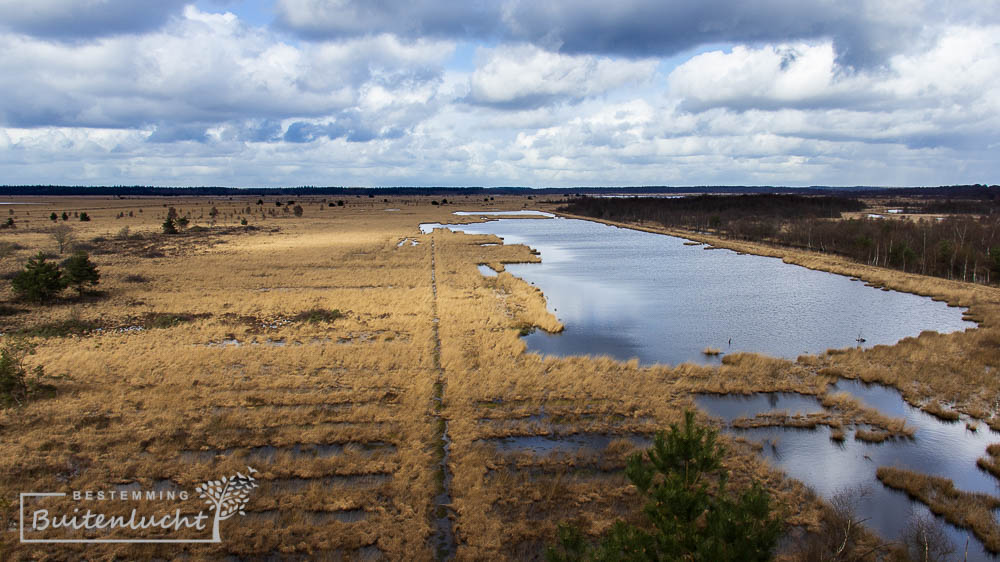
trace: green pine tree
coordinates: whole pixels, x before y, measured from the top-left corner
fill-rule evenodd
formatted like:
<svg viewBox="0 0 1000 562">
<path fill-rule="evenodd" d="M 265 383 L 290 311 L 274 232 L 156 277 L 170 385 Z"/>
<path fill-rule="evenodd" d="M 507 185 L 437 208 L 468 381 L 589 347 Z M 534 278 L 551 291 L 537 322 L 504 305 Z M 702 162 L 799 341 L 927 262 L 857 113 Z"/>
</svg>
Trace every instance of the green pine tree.
<svg viewBox="0 0 1000 562">
<path fill-rule="evenodd" d="M 55 297 L 65 286 L 61 271 L 57 265 L 47 262 L 44 254 L 40 252 L 37 256 L 28 260 L 24 269 L 15 276 L 12 281 L 12 287 L 16 295 L 22 299 L 40 303 L 44 303 Z"/>
<path fill-rule="evenodd" d="M 87 253 L 83 251 L 78 251 L 62 263 L 64 270 L 64 280 L 67 285 L 75 286 L 82 297 L 85 289 L 85 285 L 89 285 L 93 286 L 98 284 L 100 277 L 100 273 L 94 264 L 90 261 Z"/>
<path fill-rule="evenodd" d="M 162 225 L 162 230 L 164 234 L 177 234 L 178 232 L 175 224 L 174 219 L 168 216 Z"/>
<path fill-rule="evenodd" d="M 559 526 L 559 546 L 547 548 L 546 557 L 551 561 L 610 560 L 675 560 L 716 562 L 768 560 L 782 532 L 782 522 L 773 514 L 769 493 L 757 484 L 735 496 L 727 489 L 728 479 L 721 462 L 726 450 L 716 442 L 717 430 L 696 425 L 693 412 L 686 411 L 683 427 L 672 424 L 668 432 L 659 431 L 650 450 L 632 455 L 627 464 L 626 475 L 647 501 L 643 511 L 646 521 L 643 526 L 634 526 L 619 520 L 596 546 L 589 545 L 582 531 L 572 526 Z"/>
</svg>

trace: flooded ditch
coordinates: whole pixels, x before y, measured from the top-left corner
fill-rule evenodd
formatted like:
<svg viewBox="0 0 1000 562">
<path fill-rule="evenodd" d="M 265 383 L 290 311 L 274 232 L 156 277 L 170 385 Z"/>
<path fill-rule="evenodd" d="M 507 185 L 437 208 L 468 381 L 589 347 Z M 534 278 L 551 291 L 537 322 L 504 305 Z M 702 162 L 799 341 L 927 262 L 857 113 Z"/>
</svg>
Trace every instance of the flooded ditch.
<svg viewBox="0 0 1000 562">
<path fill-rule="evenodd" d="M 699 408 L 727 423 L 727 433 L 763 445 L 761 453 L 774 465 L 828 499 L 843 491 L 858 490 L 855 506 L 859 518 L 866 519 L 865 524 L 890 541 L 900 536 L 911 515 L 929 515 L 929 509 L 921 503 L 910 499 L 905 493 L 884 486 L 876 477 L 877 468 L 884 465 L 952 479 L 959 490 L 999 495 L 1000 481 L 977 467 L 976 460 L 987 455 L 986 446 L 1000 441 L 1000 435 L 981 423 L 975 432 L 967 429 L 965 421 L 946 422 L 907 404 L 895 389 L 879 385 L 868 385 L 859 381 L 842 379 L 829 389 L 830 393 L 844 392 L 886 415 L 903 418 L 908 426 L 916 429 L 913 438 L 894 439 L 879 443 L 869 443 L 855 438 L 858 428 L 845 428 L 843 441 L 832 440 L 830 428 L 822 426 L 812 429 L 776 427 L 737 429 L 728 425 L 738 418 L 756 416 L 778 411 L 818 413 L 825 411 L 817 397 L 787 393 L 760 393 L 749 396 L 721 395 L 697 395 L 695 400 Z M 938 517 L 955 547 L 962 553 L 967 540 L 969 544 L 969 560 L 995 560 L 970 531 L 953 526 Z"/>
</svg>

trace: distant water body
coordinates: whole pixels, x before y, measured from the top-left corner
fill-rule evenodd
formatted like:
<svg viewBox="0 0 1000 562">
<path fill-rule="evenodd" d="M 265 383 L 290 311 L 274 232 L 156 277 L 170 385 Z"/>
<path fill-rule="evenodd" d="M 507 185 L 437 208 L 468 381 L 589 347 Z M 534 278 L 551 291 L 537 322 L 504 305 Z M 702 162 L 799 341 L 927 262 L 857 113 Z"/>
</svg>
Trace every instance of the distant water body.
<svg viewBox="0 0 1000 562">
<path fill-rule="evenodd" d="M 543 290 L 550 310 L 566 325 L 563 334 L 534 333 L 525 337 L 529 351 L 555 355 L 608 355 L 621 360 L 638 358 L 642 364 L 720 361 L 720 356 L 705 356 L 705 347 L 718 348 L 722 354 L 747 351 L 788 358 L 858 345 L 892 344 L 928 329 L 945 333 L 976 327 L 975 323 L 963 320 L 963 310 L 917 295 L 876 289 L 842 276 L 784 263 L 779 259 L 689 245 L 683 239 L 575 219 L 553 218 L 549 220 L 506 218 L 481 223 L 461 225 L 421 224 L 424 231 L 443 226 L 459 232 L 499 235 L 508 244 L 525 244 L 539 251 L 541 264 L 507 264 L 506 270 Z M 480 211 L 462 214 L 487 215 Z"/>
</svg>

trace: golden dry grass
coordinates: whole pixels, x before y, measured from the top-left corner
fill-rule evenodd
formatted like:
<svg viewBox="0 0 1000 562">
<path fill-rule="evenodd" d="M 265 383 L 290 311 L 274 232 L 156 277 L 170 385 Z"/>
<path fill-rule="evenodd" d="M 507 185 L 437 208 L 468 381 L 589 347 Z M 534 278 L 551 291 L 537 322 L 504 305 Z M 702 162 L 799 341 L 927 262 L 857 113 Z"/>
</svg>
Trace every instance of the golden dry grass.
<svg viewBox="0 0 1000 562">
<path fill-rule="evenodd" d="M 623 476 L 625 457 L 693 405 L 692 393 L 806 392 L 826 401 L 830 413 L 823 417 L 788 414 L 783 422 L 841 427 L 864 424 L 896 436 L 913 434 L 907 426 L 827 390 L 841 374 L 896 384 L 911 375 L 902 356 L 911 352 L 937 366 L 962 355 L 980 330 L 948 337 L 926 334 L 887 350 L 839 353 L 790 361 L 743 353 L 725 355 L 721 366 L 682 365 L 645 367 L 604 357 L 544 358 L 527 353 L 519 334 L 526 328 L 562 331 L 539 290 L 504 271 L 504 264 L 539 260 L 527 247 L 498 245 L 498 238 L 440 231 L 420 235 L 418 223 L 479 221 L 449 214 L 457 209 L 515 209 L 536 203 L 518 198 L 459 198 L 455 206 L 438 207 L 421 198 L 347 198 L 345 207 L 328 207 L 329 199 L 298 198 L 305 215 L 297 219 L 267 198 L 260 208 L 255 197 L 146 199 L 36 198 L 37 205 L 15 209 L 17 229 L 0 232 L 0 239 L 21 246 L 0 264 L 0 272 L 12 272 L 37 251 L 56 252 L 48 213 L 87 211 L 92 222 L 67 221 L 101 270 L 103 298 L 68 299 L 44 308 L 14 303 L 15 313 L 0 317 L 3 332 L 80 320 L 102 329 L 64 337 L 36 337 L 37 351 L 29 363 L 46 366 L 57 396 L 0 412 L 0 494 L 8 501 L 24 490 L 107 489 L 117 484 L 148 487 L 161 480 L 189 489 L 199 482 L 255 464 L 263 482 L 243 521 L 226 523 L 223 545 L 184 547 L 192 557 L 295 555 L 319 559 L 379 554 L 392 559 L 432 559 L 442 420 L 447 422 L 452 520 L 459 559 L 521 559 L 537 556 L 561 520 L 576 520 L 592 534 L 606 530 L 617 518 L 635 518 L 638 498 Z M 731 451 L 726 462 L 736 486 L 761 481 L 774 493 L 789 523 L 813 528 L 820 523 L 821 504 L 809 490 L 766 465 L 752 445 L 723 436 Z M 90 548 L 19 545 L 7 534 L 1 552 L 8 559 L 103 557 L 140 558 L 176 556 L 177 547 L 112 545 Z M 157 233 L 170 205 L 206 231 L 165 238 Z M 976 403 L 990 414 L 992 407 L 956 387 L 939 397 L 967 413 Z M 946 386 L 921 380 L 904 390 L 910 400 L 922 400 Z M 344 317 L 312 322 L 299 316 L 313 310 L 339 310 Z M 556 447 L 552 454 L 531 453 L 524 443 Z M 475 265 L 488 263 L 499 275 L 482 277 Z M 207 213 L 212 205 L 221 211 L 213 228 Z M 986 355 L 969 360 L 976 366 L 992 359 Z M 432 291 L 432 251 L 437 292 Z M 5 283 L 0 299 L 12 300 Z M 239 226 L 244 216 L 255 231 Z"/>
<path fill-rule="evenodd" d="M 558 333 L 563 327 L 547 310 L 541 291 L 503 271 L 503 264 L 539 260 L 527 247 L 496 245 L 497 238 L 439 231 L 423 236 L 416 227 L 420 222 L 454 222 L 451 211 L 416 198 L 389 200 L 347 199 L 345 207 L 329 207 L 326 200 L 298 198 L 306 211 L 301 219 L 252 199 L 39 198 L 15 211 L 16 229 L 0 232 L 0 241 L 16 242 L 18 249 L 0 264 L 9 274 L 37 251 L 57 253 L 48 214 L 88 212 L 91 222 L 66 221 L 101 270 L 103 295 L 41 307 L 12 303 L 14 313 L 0 318 L 4 333 L 80 321 L 92 329 L 62 337 L 34 337 L 37 350 L 28 363 L 45 366 L 57 395 L 0 413 L 0 493 L 11 502 L 19 491 L 168 486 L 191 490 L 196 483 L 254 465 L 262 481 L 242 521 L 226 523 L 220 546 L 104 545 L 71 546 L 21 545 L 4 534 L 4 558 L 172 557 L 183 551 L 194 557 L 289 555 L 326 558 L 380 555 L 393 559 L 432 559 L 441 430 L 437 415 L 448 421 L 450 490 L 459 559 L 536 557 L 562 519 L 580 519 L 592 533 L 607 529 L 617 517 L 635 517 L 636 497 L 621 473 L 626 456 L 692 404 L 689 390 L 715 387 L 711 370 L 695 366 L 647 369 L 605 358 L 546 359 L 526 354 L 519 333 L 525 325 Z M 803 487 L 767 467 L 749 446 L 734 443 L 729 461 L 736 484 L 764 481 L 778 494 L 793 523 L 815 523 L 819 507 Z M 545 437 L 579 440 L 580 445 L 550 456 L 502 447 L 504 440 Z M 158 231 L 170 205 L 207 230 L 163 238 Z M 340 310 L 341 318 L 311 322 L 301 314 L 315 310 Z M 520 208 L 527 201 L 497 198 L 497 208 Z M 485 279 L 475 267 L 484 262 L 501 273 Z M 431 239 L 435 249 L 436 297 L 431 289 Z M 213 205 L 221 211 L 213 227 L 207 212 Z M 16 513 L 4 509 L 5 522 L 16 521 Z M 722 369 L 740 372 L 739 359 Z M 13 300 L 5 285 L 0 299 Z M 255 231 L 241 228 L 244 216 Z"/>
</svg>

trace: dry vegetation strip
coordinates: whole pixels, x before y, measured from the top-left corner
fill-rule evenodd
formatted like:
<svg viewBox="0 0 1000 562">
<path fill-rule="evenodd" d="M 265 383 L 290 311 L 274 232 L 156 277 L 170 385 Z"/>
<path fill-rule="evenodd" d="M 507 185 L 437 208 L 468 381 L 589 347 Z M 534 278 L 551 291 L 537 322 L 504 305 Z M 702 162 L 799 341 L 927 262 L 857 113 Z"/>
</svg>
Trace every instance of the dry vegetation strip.
<svg viewBox="0 0 1000 562">
<path fill-rule="evenodd" d="M 957 526 L 970 529 L 991 552 L 1000 552 L 1000 528 L 997 524 L 993 512 L 1000 507 L 1000 500 L 990 495 L 966 492 L 956 489 L 950 479 L 930 476 L 912 471 L 890 467 L 878 467 L 877 478 L 889 487 L 906 492 L 909 496 L 927 505 L 934 513 L 942 516 L 951 523 Z"/>
</svg>

